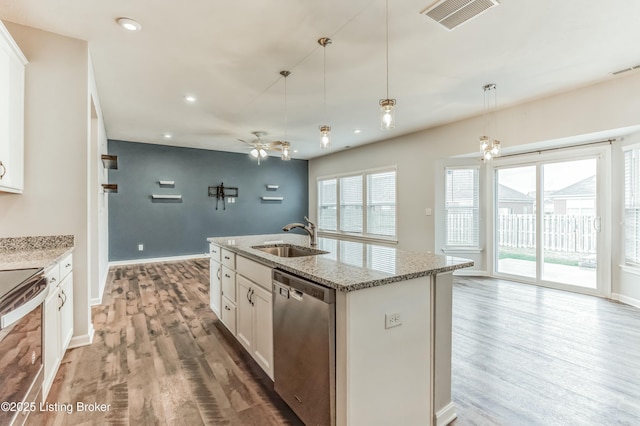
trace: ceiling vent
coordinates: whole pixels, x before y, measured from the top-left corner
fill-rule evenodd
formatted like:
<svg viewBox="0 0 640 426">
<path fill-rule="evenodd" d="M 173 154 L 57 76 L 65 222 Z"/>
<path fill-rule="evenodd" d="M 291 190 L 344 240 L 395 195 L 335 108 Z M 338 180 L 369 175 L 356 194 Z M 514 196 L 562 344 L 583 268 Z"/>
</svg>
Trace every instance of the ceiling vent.
<svg viewBox="0 0 640 426">
<path fill-rule="evenodd" d="M 451 30 L 487 11 L 489 9 L 499 5 L 498 0 L 439 0 L 420 12 L 421 14 L 425 14 L 448 29 Z"/>
</svg>

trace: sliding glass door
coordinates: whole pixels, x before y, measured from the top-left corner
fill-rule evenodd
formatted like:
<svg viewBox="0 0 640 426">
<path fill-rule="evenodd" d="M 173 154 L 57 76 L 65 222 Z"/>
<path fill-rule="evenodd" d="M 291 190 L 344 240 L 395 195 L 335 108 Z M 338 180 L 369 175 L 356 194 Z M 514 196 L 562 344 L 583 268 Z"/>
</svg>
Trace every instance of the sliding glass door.
<svg viewBox="0 0 640 426">
<path fill-rule="evenodd" d="M 520 280 L 548 286 L 592 293 L 601 291 L 598 280 L 598 267 L 603 264 L 598 248 L 598 238 L 601 227 L 600 212 L 603 207 L 598 191 L 599 169 L 598 154 L 573 160 L 555 158 L 502 166 L 494 165 L 494 270 L 496 275 L 516 278 Z"/>
</svg>

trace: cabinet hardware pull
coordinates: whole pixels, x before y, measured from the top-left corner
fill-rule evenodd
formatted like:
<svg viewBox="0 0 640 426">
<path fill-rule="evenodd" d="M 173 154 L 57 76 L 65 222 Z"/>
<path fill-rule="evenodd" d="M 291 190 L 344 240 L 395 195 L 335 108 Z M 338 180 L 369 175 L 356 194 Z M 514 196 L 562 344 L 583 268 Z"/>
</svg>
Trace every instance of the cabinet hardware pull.
<svg viewBox="0 0 640 426">
<path fill-rule="evenodd" d="M 251 293 L 250 298 L 249 300 L 252 306 L 255 306 L 253 300 L 252 300 L 254 292 L 254 290 L 255 289 L 251 288 Z"/>
<path fill-rule="evenodd" d="M 227 256 L 223 257 L 227 260 L 230 260 L 230 257 Z"/>
<path fill-rule="evenodd" d="M 69 263 L 65 265 L 65 268 L 68 268 L 72 265 Z"/>
<path fill-rule="evenodd" d="M 231 310 L 226 304 L 225 306 L 225 310 L 231 311 L 229 310 Z"/>
<path fill-rule="evenodd" d="M 7 170 L 5 165 L 0 160 L 0 181 L 5 175 Z"/>
<path fill-rule="evenodd" d="M 63 300 L 62 302 L 62 297 L 59 293 L 58 295 L 58 297 L 61 301 L 61 304 L 59 305 L 58 310 L 61 310 L 62 306 L 63 308 L 64 302 Z"/>
<path fill-rule="evenodd" d="M 63 306 L 65 305 L 67 300 L 67 296 L 63 290 L 61 290 L 62 297 L 63 295 L 64 297 L 62 305 Z"/>
<path fill-rule="evenodd" d="M 227 278 L 231 278 L 230 275 L 229 275 L 225 273 L 225 277 Z"/>
<path fill-rule="evenodd" d="M 246 297 L 249 302 L 251 303 L 250 296 L 251 288 L 249 288 L 247 292 L 247 293 Z"/>
<path fill-rule="evenodd" d="M 56 278 L 54 277 L 52 277 L 50 281 L 51 283 L 56 282 Z"/>
<path fill-rule="evenodd" d="M 221 278 L 221 267 L 219 267 L 217 273 L 217 277 L 219 281 Z"/>
</svg>

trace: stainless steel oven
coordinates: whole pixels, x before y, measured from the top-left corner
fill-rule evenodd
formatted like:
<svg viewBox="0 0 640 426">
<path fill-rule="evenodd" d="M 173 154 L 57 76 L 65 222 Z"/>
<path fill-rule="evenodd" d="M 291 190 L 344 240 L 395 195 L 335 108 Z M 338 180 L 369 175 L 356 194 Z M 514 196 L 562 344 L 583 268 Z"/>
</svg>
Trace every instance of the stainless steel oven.
<svg viewBox="0 0 640 426">
<path fill-rule="evenodd" d="M 48 292 L 47 280 L 42 269 L 20 269 L 18 270 L 0 271 L 0 400 L 3 404 L 3 408 L 0 412 L 0 425 L 23 425 L 29 412 L 36 409 L 43 382 L 42 347 L 42 306 Z"/>
</svg>

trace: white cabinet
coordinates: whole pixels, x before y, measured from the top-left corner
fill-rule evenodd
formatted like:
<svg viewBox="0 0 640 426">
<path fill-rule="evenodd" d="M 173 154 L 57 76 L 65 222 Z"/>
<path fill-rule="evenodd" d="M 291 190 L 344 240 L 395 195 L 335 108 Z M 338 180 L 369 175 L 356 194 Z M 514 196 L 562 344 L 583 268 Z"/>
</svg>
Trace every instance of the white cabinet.
<svg viewBox="0 0 640 426">
<path fill-rule="evenodd" d="M 26 59 L 4 25 L 0 21 L 0 191 L 21 193 L 23 189 L 24 147 L 24 80 Z"/>
<path fill-rule="evenodd" d="M 73 263 L 71 254 L 51 267 L 46 274 L 49 285 L 49 293 L 44 303 L 43 348 L 43 364 L 44 368 L 43 399 L 45 398 L 55 377 L 59 366 L 73 335 L 73 276 L 72 271 Z"/>
<path fill-rule="evenodd" d="M 238 272 L 237 279 L 237 339 L 269 376 L 273 379 L 273 358 L 272 291 L 250 280 Z"/>
<path fill-rule="evenodd" d="M 211 308 L 218 318 L 221 318 L 221 275 L 220 252 L 221 248 L 212 244 L 210 246 L 210 306 Z"/>
<path fill-rule="evenodd" d="M 243 257 L 223 248 L 210 244 L 212 256 L 210 273 L 211 279 L 211 298 L 217 296 L 213 293 L 217 291 L 221 301 L 220 318 L 222 322 L 267 374 L 273 379 L 273 341 L 271 279 L 271 268 Z M 219 277 L 219 284 L 214 285 L 214 276 Z M 214 261 L 214 256 L 219 256 L 220 263 Z"/>
</svg>

